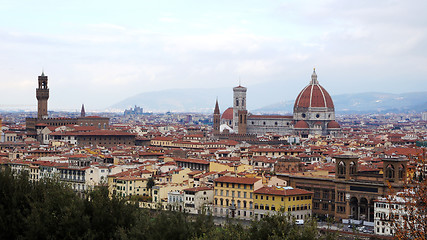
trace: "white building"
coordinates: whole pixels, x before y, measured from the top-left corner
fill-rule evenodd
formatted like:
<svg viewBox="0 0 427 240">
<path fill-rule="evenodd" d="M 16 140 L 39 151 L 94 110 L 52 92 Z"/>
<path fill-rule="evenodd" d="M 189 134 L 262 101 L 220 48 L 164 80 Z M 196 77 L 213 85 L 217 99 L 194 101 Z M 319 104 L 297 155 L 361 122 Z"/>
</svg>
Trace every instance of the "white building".
<svg viewBox="0 0 427 240">
<path fill-rule="evenodd" d="M 184 199 L 183 197 L 184 202 L 184 206 L 185 212 L 191 213 L 194 214 L 199 214 L 206 210 L 213 204 L 214 194 L 213 188 L 207 187 L 194 187 L 196 188 L 192 188 L 184 189 Z"/>
<path fill-rule="evenodd" d="M 408 219 L 410 223 L 413 219 L 413 215 L 417 215 L 418 212 L 417 209 L 412 209 L 408 208 L 407 202 L 410 201 L 409 198 L 404 196 L 405 192 L 399 192 L 394 196 L 390 199 L 384 198 L 380 198 L 375 202 L 374 207 L 374 218 L 375 222 L 374 229 L 375 234 L 386 236 L 391 236 L 395 235 L 395 230 L 393 225 L 403 228 L 410 228 L 412 227 L 405 223 Z M 412 226 L 418 231 L 423 232 L 422 226 L 416 226 L 416 224 Z"/>
<path fill-rule="evenodd" d="M 168 205 L 169 209 L 176 211 L 182 211 L 183 209 L 183 205 L 184 193 L 181 191 L 170 191 L 172 192 L 168 192 Z"/>
</svg>

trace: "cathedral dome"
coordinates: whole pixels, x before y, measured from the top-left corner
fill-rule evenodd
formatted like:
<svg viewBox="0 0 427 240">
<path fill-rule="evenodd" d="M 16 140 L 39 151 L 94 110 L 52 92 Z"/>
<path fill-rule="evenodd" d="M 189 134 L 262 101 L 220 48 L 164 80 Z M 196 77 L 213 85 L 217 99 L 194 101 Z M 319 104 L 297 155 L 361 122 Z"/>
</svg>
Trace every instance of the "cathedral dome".
<svg viewBox="0 0 427 240">
<path fill-rule="evenodd" d="M 338 122 L 334 121 L 330 121 L 327 126 L 328 129 L 335 129 L 340 128 L 340 126 Z"/>
<path fill-rule="evenodd" d="M 224 111 L 221 117 L 221 119 L 230 120 L 234 119 L 233 118 L 233 109 L 234 108 L 230 107 Z"/>
<path fill-rule="evenodd" d="M 326 108 L 333 109 L 334 105 L 331 97 L 327 91 L 318 83 L 317 79 L 317 75 L 314 69 L 312 76 L 312 79 L 309 85 L 306 86 L 299 94 L 296 99 L 294 106 L 294 111 L 300 108 Z"/>
<path fill-rule="evenodd" d="M 309 127 L 309 126 L 306 121 L 301 120 L 297 122 L 294 126 L 294 128 L 299 129 L 308 129 Z"/>
</svg>

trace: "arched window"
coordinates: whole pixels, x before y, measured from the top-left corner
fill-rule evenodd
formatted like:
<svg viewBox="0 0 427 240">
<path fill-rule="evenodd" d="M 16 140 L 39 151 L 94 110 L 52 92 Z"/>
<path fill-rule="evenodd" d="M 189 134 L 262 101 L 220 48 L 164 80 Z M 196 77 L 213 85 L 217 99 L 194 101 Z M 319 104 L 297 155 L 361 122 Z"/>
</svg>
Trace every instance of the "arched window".
<svg viewBox="0 0 427 240">
<path fill-rule="evenodd" d="M 240 100 L 236 99 L 236 106 L 239 106 L 239 101 Z"/>
<path fill-rule="evenodd" d="M 403 180 L 405 177 L 405 167 L 402 165 L 400 165 L 399 168 L 399 174 L 398 172 L 399 176 L 399 180 Z"/>
<path fill-rule="evenodd" d="M 345 175 L 346 173 L 346 167 L 344 162 L 342 160 L 340 163 L 339 161 L 338 168 L 338 174 L 341 175 Z"/>
<path fill-rule="evenodd" d="M 350 174 L 356 174 L 357 168 L 356 170 L 356 165 L 354 161 L 353 160 L 350 164 Z"/>
<path fill-rule="evenodd" d="M 385 173 L 386 174 L 386 178 L 389 179 L 394 179 L 395 173 L 394 167 L 391 165 L 387 165 Z"/>
</svg>

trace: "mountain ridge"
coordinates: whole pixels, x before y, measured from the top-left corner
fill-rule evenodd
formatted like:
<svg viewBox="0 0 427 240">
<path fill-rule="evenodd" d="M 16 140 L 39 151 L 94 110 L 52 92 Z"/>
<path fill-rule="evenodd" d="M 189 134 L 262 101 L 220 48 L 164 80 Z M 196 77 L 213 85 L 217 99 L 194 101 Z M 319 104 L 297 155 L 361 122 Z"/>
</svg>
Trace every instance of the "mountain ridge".
<svg viewBox="0 0 427 240">
<path fill-rule="evenodd" d="M 232 105 L 232 91 L 227 88 L 204 89 L 198 88 L 194 89 L 173 89 L 141 93 L 130 97 L 111 105 L 108 109 L 117 109 L 122 110 L 127 109 L 136 105 L 143 107 L 145 112 L 165 112 L 169 111 L 176 112 L 198 112 L 207 113 L 212 112 L 215 104 L 215 100 L 219 98 L 220 109 L 223 111 Z M 420 111 L 427 111 L 427 91 L 403 93 L 397 94 L 372 91 L 372 92 L 353 93 L 332 95 L 336 113 L 374 113 Z M 264 97 L 257 99 L 255 106 L 249 108 L 251 113 L 272 114 L 289 114 L 293 112 L 294 100 L 284 100 L 271 103 L 267 102 L 272 100 L 271 98 L 262 100 Z M 256 93 L 256 88 L 248 99 L 248 103 L 254 100 L 252 95 L 263 96 L 262 94 Z"/>
</svg>

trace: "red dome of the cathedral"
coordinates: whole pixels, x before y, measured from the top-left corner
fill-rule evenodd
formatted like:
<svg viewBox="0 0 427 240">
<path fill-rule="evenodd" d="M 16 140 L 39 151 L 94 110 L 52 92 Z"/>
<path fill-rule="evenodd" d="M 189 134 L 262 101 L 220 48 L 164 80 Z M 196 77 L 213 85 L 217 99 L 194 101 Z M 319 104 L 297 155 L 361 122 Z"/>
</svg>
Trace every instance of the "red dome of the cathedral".
<svg viewBox="0 0 427 240">
<path fill-rule="evenodd" d="M 315 71 L 313 71 L 312 80 L 309 85 L 304 88 L 299 94 L 296 99 L 294 106 L 294 110 L 298 108 L 320 107 L 325 108 L 335 108 L 331 97 L 327 91 L 318 83 L 317 79 L 317 75 Z"/>
<path fill-rule="evenodd" d="M 221 117 L 221 119 L 232 120 L 233 118 L 233 109 L 234 108 L 230 107 L 224 111 Z"/>
<path fill-rule="evenodd" d="M 305 121 L 301 120 L 297 122 L 294 126 L 294 128 L 299 129 L 308 129 L 309 127 L 308 123 Z"/>
<path fill-rule="evenodd" d="M 334 121 L 330 121 L 327 126 L 328 129 L 336 129 L 340 128 L 340 126 L 338 122 Z"/>
</svg>

